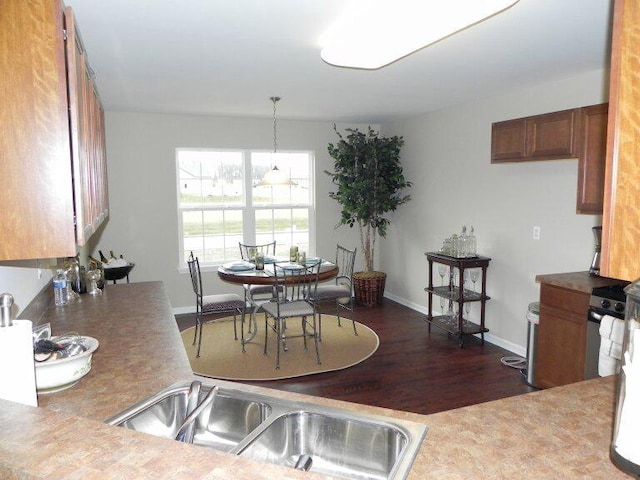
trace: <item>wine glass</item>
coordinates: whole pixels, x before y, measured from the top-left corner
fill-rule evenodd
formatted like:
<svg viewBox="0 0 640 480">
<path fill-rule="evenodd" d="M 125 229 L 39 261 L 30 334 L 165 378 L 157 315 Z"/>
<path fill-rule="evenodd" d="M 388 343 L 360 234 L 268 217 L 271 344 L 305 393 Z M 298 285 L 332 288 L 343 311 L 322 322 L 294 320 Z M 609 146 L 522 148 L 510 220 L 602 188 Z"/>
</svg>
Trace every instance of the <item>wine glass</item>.
<svg viewBox="0 0 640 480">
<path fill-rule="evenodd" d="M 475 285 L 479 278 L 480 272 L 478 269 L 474 269 L 472 270 L 471 271 L 471 280 L 473 284 L 473 289 L 475 293 L 476 290 Z"/>
<path fill-rule="evenodd" d="M 438 274 L 440 275 L 441 279 L 441 285 L 444 285 L 444 277 L 446 273 L 447 269 L 448 268 L 444 265 L 440 264 L 438 267 Z"/>
<path fill-rule="evenodd" d="M 89 282 L 88 294 L 93 295 L 99 295 L 103 293 L 98 287 L 98 283 L 102 276 L 102 271 L 98 269 L 94 269 L 87 272 L 87 278 Z"/>
</svg>

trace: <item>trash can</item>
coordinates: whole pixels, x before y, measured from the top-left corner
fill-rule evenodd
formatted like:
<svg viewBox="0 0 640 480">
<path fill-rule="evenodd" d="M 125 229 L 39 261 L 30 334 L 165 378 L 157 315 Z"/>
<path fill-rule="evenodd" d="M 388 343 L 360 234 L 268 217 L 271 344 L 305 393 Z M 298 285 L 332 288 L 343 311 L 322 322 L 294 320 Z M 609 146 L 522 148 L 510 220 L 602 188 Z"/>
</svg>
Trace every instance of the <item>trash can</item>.
<svg viewBox="0 0 640 480">
<path fill-rule="evenodd" d="M 527 352 L 526 360 L 527 364 L 526 375 L 526 383 L 533 387 L 538 388 L 535 382 L 535 366 L 536 356 L 537 334 L 537 330 L 539 322 L 539 318 L 540 302 L 533 302 L 528 305 L 527 317 L 528 323 L 527 348 Z"/>
</svg>

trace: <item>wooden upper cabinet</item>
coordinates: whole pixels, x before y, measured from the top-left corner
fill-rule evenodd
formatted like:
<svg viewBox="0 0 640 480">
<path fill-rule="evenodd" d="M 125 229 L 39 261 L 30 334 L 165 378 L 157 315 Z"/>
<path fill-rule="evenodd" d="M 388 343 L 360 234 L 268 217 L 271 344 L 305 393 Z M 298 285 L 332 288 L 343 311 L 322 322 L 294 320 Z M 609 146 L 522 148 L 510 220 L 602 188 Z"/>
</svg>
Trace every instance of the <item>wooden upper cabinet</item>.
<svg viewBox="0 0 640 480">
<path fill-rule="evenodd" d="M 640 120 L 638 114 L 638 105 L 640 105 L 640 76 L 638 76 L 638 52 L 640 52 L 640 31 L 637 27 L 640 23 L 640 3 L 636 0 L 616 0 L 614 10 L 610 86 L 605 182 L 605 196 L 603 216 L 603 231 L 601 265 L 601 274 L 610 277 L 634 281 L 640 276 Z"/>
<path fill-rule="evenodd" d="M 608 103 L 581 108 L 581 121 L 580 152 L 578 164 L 578 186 L 576 212 L 584 214 L 602 214 L 604 193 L 605 175 Z"/>
<path fill-rule="evenodd" d="M 492 130 L 491 163 L 495 163 L 574 158 L 578 157 L 578 138 L 580 119 L 580 108 L 493 123 Z"/>
<path fill-rule="evenodd" d="M 0 191 L 2 238 L 0 245 L 0 260 L 35 258 L 46 258 L 75 255 L 74 217 L 70 153 L 66 74 L 64 50 L 63 9 L 60 1 L 53 0 L 28 2 L 21 0 L 3 0 L 0 18 L 0 44 L 6 49 L 0 57 L 0 119 L 0 157 L 2 161 L 2 187 Z"/>
<path fill-rule="evenodd" d="M 69 92 L 69 119 L 71 127 L 72 163 L 73 167 L 76 220 L 76 240 L 78 245 L 84 245 L 108 215 L 108 204 L 104 132 L 104 114 L 87 56 L 71 7 L 65 9 L 65 26 L 67 34 L 66 49 Z"/>
<path fill-rule="evenodd" d="M 580 109 L 573 109 L 535 116 L 526 119 L 527 157 L 532 160 L 544 160 L 570 158 L 576 158 L 578 154 L 577 134 Z"/>
<path fill-rule="evenodd" d="M 492 131 L 491 154 L 492 163 L 498 163 L 504 161 L 512 161 L 523 160 L 527 157 L 526 142 L 526 119 L 516 119 L 499 122 L 492 125 Z"/>
<path fill-rule="evenodd" d="M 582 214 L 601 214 L 603 210 L 604 184 L 608 113 L 608 103 L 493 123 L 492 130 L 491 163 L 499 163 L 577 158 L 579 164 L 576 212 Z"/>
<path fill-rule="evenodd" d="M 0 18 L 0 44 L 4 49 L 0 61 L 0 97 L 2 101 L 0 107 L 0 155 L 3 165 L 3 186 L 0 190 L 1 220 L 3 232 L 0 248 L 0 260 L 10 260 L 75 256 L 77 244 L 86 241 L 86 234 L 81 232 L 76 236 L 75 218 L 87 198 L 93 195 L 92 191 L 74 192 L 74 187 L 85 182 L 87 174 L 91 179 L 91 158 L 75 139 L 82 135 L 75 131 L 79 123 L 73 121 L 74 106 L 68 100 L 73 97 L 79 110 L 84 117 L 80 122 L 87 122 L 94 138 L 88 141 L 93 156 L 101 159 L 100 168 L 105 168 L 103 146 L 99 146 L 98 138 L 104 138 L 103 123 L 98 124 L 75 85 L 76 72 L 68 76 L 65 48 L 65 11 L 61 0 L 3 0 Z M 105 179 L 107 173 L 100 173 Z M 95 230 L 95 222 L 90 230 Z"/>
</svg>

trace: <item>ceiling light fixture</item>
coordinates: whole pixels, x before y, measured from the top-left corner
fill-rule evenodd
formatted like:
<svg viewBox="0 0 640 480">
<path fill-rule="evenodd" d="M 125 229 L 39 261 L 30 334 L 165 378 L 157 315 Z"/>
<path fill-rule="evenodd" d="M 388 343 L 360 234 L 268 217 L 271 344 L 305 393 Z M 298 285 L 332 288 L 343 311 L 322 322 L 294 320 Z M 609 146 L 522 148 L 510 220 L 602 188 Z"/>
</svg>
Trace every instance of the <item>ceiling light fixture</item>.
<svg viewBox="0 0 640 480">
<path fill-rule="evenodd" d="M 385 66 L 414 52 L 509 8 L 520 0 L 352 0 L 344 14 L 322 37 L 320 41 L 322 46 L 321 57 L 325 62 L 337 66 L 365 69 L 377 69 Z"/>
<path fill-rule="evenodd" d="M 264 176 L 258 185 L 260 186 L 267 185 L 265 186 L 282 185 L 292 185 L 293 183 L 287 174 L 279 169 L 276 163 L 277 157 L 277 125 L 276 106 L 277 102 L 281 100 L 281 97 L 273 96 L 269 98 L 273 104 L 273 144 L 272 167 Z"/>
</svg>

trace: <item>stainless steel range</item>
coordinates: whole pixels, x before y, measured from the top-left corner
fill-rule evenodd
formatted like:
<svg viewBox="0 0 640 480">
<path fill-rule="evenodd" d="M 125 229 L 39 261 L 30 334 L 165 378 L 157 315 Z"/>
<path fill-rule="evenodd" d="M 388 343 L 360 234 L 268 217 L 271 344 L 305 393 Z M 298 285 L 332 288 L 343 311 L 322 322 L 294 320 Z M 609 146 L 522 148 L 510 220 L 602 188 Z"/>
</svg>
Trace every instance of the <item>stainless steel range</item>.
<svg viewBox="0 0 640 480">
<path fill-rule="evenodd" d="M 602 319 L 606 314 L 620 319 L 624 319 L 626 304 L 626 296 L 624 289 L 630 282 L 619 281 L 621 283 L 612 285 L 593 288 L 590 300 L 590 305 L 588 313 L 587 332 L 586 362 L 585 369 L 585 379 L 598 378 L 598 365 L 600 345 L 600 339 L 599 328 Z"/>
</svg>

